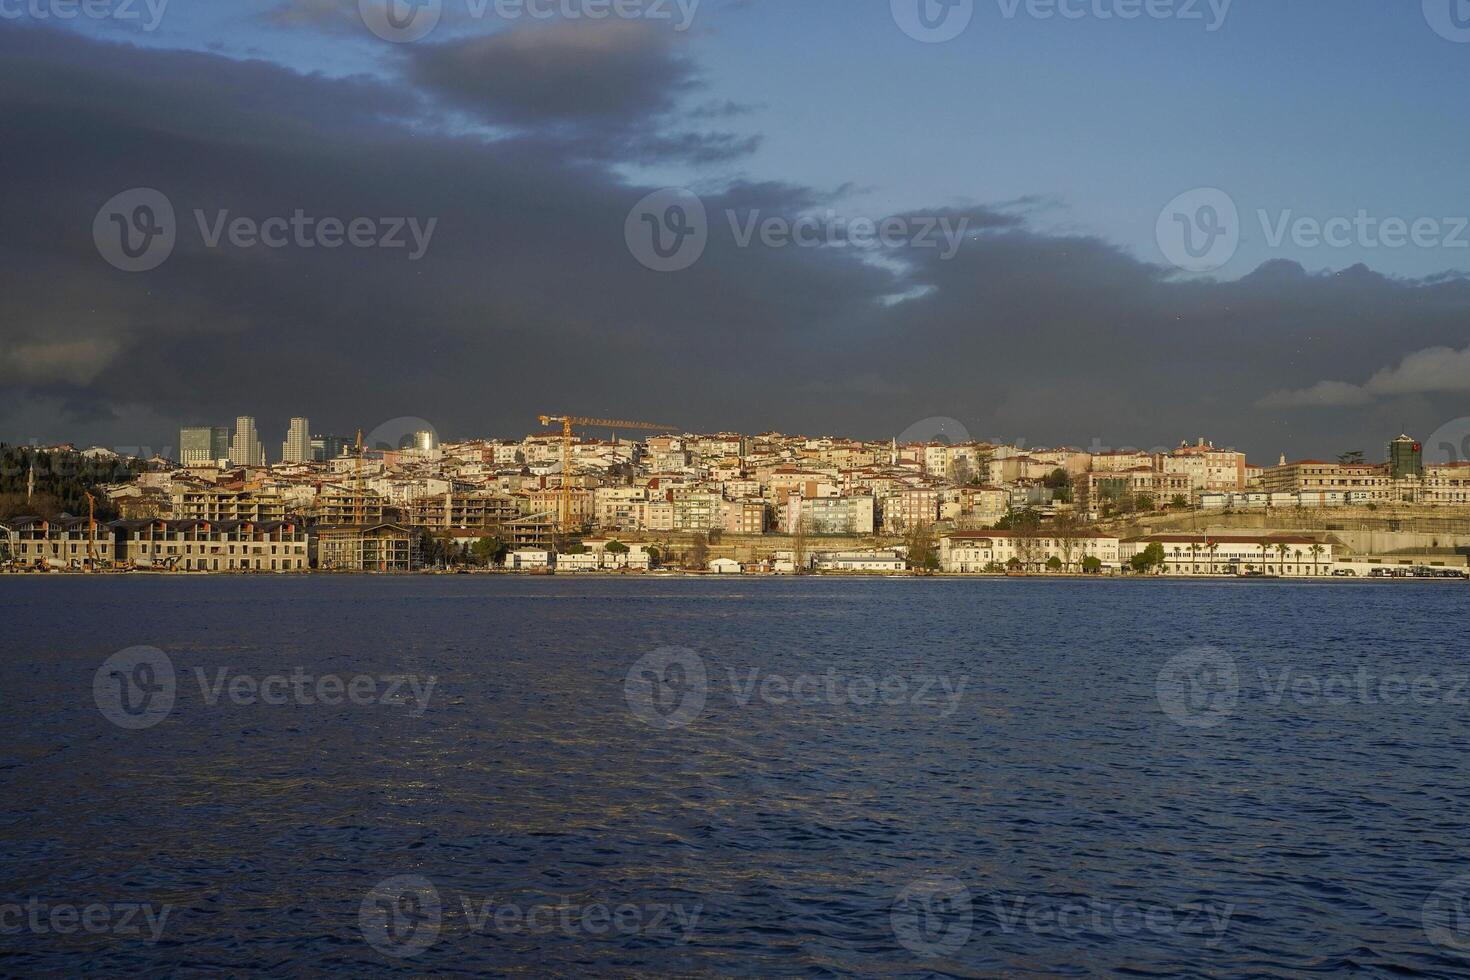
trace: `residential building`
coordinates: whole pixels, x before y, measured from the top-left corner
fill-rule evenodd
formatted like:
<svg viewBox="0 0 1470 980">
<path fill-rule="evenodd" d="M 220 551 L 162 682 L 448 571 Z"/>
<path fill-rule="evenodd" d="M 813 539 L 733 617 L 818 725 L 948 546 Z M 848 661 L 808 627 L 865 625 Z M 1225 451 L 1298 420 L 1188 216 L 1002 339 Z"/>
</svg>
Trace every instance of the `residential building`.
<svg viewBox="0 0 1470 980">
<path fill-rule="evenodd" d="M 282 462 L 287 463 L 303 463 L 312 461 L 312 441 L 309 431 L 309 420 L 301 416 L 290 420 L 287 435 L 282 447 Z"/>
<path fill-rule="evenodd" d="M 229 458 L 231 465 L 261 467 L 265 465 L 264 449 L 258 439 L 255 418 L 241 415 L 236 420 L 234 435 L 230 447 Z"/>
<path fill-rule="evenodd" d="M 131 563 L 134 567 L 188 571 L 305 571 L 309 565 L 309 540 L 304 524 L 299 521 L 218 521 L 153 519 L 115 521 L 110 527 L 119 561 Z"/>
<path fill-rule="evenodd" d="M 361 526 L 319 526 L 316 530 L 317 568 L 324 571 L 407 572 L 416 569 L 418 558 L 416 543 L 417 532 L 401 524 L 384 522 Z"/>
</svg>

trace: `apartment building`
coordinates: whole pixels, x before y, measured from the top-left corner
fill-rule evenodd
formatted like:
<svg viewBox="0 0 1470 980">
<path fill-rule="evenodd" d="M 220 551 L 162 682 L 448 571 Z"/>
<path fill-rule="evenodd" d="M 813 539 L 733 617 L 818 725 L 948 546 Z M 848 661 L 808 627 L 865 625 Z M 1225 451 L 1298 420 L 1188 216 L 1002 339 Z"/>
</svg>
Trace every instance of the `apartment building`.
<svg viewBox="0 0 1470 980">
<path fill-rule="evenodd" d="M 281 521 L 132 520 L 114 522 L 110 527 L 119 561 L 128 562 L 136 567 L 188 571 L 304 571 L 309 567 L 308 536 L 304 524 L 297 520 Z"/>
<path fill-rule="evenodd" d="M 748 499 L 723 500 L 721 504 L 722 516 L 722 528 L 727 534 L 761 534 L 765 531 L 767 506 L 763 500 Z"/>
<path fill-rule="evenodd" d="M 317 569 L 328 571 L 374 572 L 406 572 L 415 570 L 418 560 L 416 542 L 417 532 L 401 524 L 382 522 L 365 526 L 317 527 Z"/>
<path fill-rule="evenodd" d="M 887 533 L 902 533 L 915 527 L 931 525 L 939 520 L 945 492 L 941 487 L 911 487 L 894 491 L 882 499 L 883 527 Z"/>
<path fill-rule="evenodd" d="M 1099 517 L 1105 505 L 1123 503 L 1128 499 L 1136 500 L 1139 496 L 1150 498 L 1156 506 L 1168 505 L 1176 498 L 1192 499 L 1193 488 L 1191 476 L 1187 474 L 1160 472 L 1147 466 L 1121 471 L 1092 471 L 1073 481 L 1074 503 L 1078 511 L 1092 518 Z"/>
<path fill-rule="evenodd" d="M 1218 449 L 1202 438 L 1194 445 L 1181 444 L 1179 448 L 1161 458 L 1160 468 L 1166 473 L 1181 473 L 1189 476 L 1194 491 L 1234 491 L 1246 489 L 1246 455 L 1234 450 Z"/>
<path fill-rule="evenodd" d="M 176 520 L 235 521 L 240 520 L 258 523 L 286 520 L 287 508 L 282 496 L 277 492 L 237 486 L 205 486 L 175 483 L 171 495 L 170 516 Z"/>
<path fill-rule="evenodd" d="M 98 565 L 111 564 L 115 557 L 113 538 L 105 524 L 95 524 L 87 518 L 65 517 L 49 520 L 33 516 L 22 516 L 8 520 L 11 559 L 20 565 L 80 569 L 92 567 L 94 558 Z"/>
<path fill-rule="evenodd" d="M 872 535 L 875 529 L 876 501 L 872 496 L 859 494 L 837 497 L 805 498 L 798 494 L 790 494 L 780 507 L 778 527 L 785 533 L 792 534 L 801 529 L 810 534 L 831 534 Z"/>
</svg>

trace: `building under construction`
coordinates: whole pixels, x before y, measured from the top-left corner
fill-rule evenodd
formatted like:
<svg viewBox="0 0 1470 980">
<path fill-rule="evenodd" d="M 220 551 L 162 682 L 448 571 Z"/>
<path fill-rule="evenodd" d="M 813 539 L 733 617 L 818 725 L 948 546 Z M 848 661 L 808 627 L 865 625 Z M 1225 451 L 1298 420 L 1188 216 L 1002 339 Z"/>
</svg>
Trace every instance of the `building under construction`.
<svg viewBox="0 0 1470 980">
<path fill-rule="evenodd" d="M 388 522 L 362 525 L 319 526 L 315 530 L 316 552 L 316 569 L 322 571 L 394 573 L 416 571 L 422 566 L 417 546 L 418 531 L 404 525 Z"/>
</svg>

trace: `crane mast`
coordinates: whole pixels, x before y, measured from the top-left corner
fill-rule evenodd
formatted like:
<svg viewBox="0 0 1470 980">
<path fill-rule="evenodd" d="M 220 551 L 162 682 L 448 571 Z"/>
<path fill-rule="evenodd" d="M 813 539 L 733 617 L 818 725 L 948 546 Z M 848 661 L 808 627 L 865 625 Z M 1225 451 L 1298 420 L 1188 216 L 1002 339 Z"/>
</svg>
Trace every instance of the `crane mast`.
<svg viewBox="0 0 1470 980">
<path fill-rule="evenodd" d="M 539 420 L 542 427 L 561 425 L 561 458 L 562 470 L 559 500 L 558 531 L 563 534 L 570 533 L 572 527 L 571 504 L 571 459 L 573 440 L 573 426 L 589 426 L 602 428 L 670 432 L 678 431 L 678 427 L 646 422 L 560 415 L 540 415 Z"/>
</svg>

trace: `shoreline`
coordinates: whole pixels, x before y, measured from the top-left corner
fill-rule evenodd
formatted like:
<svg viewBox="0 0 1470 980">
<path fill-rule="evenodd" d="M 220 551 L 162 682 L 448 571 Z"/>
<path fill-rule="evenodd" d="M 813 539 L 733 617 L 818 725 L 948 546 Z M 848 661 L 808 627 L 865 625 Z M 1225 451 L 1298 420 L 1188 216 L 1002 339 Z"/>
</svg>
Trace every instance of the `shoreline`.
<svg viewBox="0 0 1470 980">
<path fill-rule="evenodd" d="M 210 570 L 170 571 L 166 570 L 90 571 L 64 570 L 29 571 L 0 571 L 0 578 L 126 579 L 159 577 L 178 578 L 256 578 L 271 579 L 328 577 L 335 578 L 438 578 L 459 576 L 532 579 L 615 580 L 680 579 L 729 582 L 802 579 L 881 580 L 1116 582 L 1188 582 L 1315 583 L 1468 582 L 1470 575 L 1414 576 L 1346 576 L 1208 575 L 1047 573 L 1043 574 L 951 573 L 820 572 L 804 575 L 765 572 L 732 574 L 684 571 L 624 572 L 587 572 L 452 571 L 430 570 L 410 572 Z"/>
</svg>

